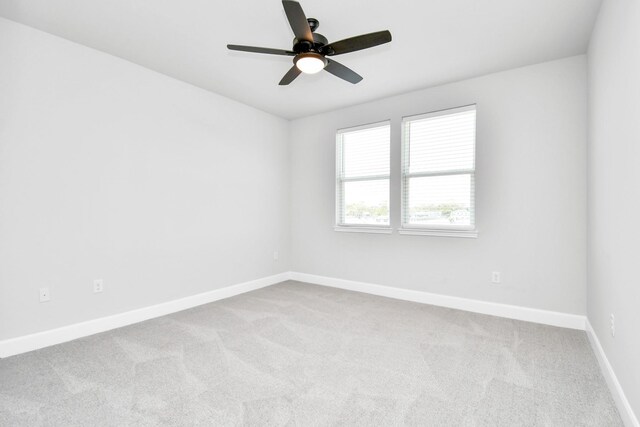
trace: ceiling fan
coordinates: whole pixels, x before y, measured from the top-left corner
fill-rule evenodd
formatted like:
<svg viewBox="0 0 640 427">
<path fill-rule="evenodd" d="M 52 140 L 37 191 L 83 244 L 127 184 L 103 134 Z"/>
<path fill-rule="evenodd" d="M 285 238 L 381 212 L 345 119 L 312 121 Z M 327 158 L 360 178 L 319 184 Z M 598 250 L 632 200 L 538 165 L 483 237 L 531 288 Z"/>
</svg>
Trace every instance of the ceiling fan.
<svg viewBox="0 0 640 427">
<path fill-rule="evenodd" d="M 228 44 L 227 48 L 231 50 L 275 55 L 292 56 L 294 64 L 281 80 L 278 85 L 289 85 L 300 73 L 313 74 L 324 70 L 342 79 L 354 84 L 360 82 L 363 78 L 351 69 L 327 57 L 348 53 L 380 45 L 391 41 L 391 33 L 385 30 L 353 37 L 331 43 L 322 35 L 315 32 L 319 26 L 319 21 L 313 18 L 306 18 L 301 6 L 297 1 L 289 0 L 282 0 L 283 6 L 288 20 L 295 36 L 291 50 L 286 50 Z"/>
</svg>

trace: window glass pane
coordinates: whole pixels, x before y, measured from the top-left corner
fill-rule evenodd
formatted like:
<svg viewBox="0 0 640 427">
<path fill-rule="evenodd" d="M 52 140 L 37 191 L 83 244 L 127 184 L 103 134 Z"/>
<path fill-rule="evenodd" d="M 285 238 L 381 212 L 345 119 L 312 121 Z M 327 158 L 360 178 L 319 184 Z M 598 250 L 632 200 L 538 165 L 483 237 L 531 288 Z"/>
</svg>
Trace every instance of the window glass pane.
<svg viewBox="0 0 640 427">
<path fill-rule="evenodd" d="M 405 123 L 405 131 L 410 143 L 409 149 L 408 168 L 408 173 L 425 172 L 435 172 L 453 170 L 474 169 L 475 147 L 475 109 L 465 111 L 416 120 L 412 120 Z"/>
<path fill-rule="evenodd" d="M 409 178 L 406 183 L 405 194 L 405 200 L 409 201 L 406 210 L 406 219 L 409 224 L 418 225 L 458 225 L 467 226 L 472 225 L 473 191 L 473 180 L 470 174 L 452 175 Z"/>
<path fill-rule="evenodd" d="M 342 133 L 343 161 L 343 177 L 348 177 L 388 175 L 390 168 L 389 162 L 390 156 L 390 128 L 388 124 L 383 126 L 349 132 Z"/>
<path fill-rule="evenodd" d="M 344 182 L 344 224 L 389 225 L 389 179 L 382 180 L 358 181 Z"/>
</svg>

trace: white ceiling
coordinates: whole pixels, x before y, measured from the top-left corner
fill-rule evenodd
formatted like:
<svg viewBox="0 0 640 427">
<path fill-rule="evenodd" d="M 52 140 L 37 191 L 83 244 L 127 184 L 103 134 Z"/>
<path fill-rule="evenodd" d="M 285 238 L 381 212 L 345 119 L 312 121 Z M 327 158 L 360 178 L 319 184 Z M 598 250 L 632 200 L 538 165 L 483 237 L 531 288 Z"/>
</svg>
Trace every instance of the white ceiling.
<svg viewBox="0 0 640 427">
<path fill-rule="evenodd" d="M 227 43 L 290 49 L 293 36 L 279 0 L 253 0 L 223 1 L 199 0 L 0 0 L 0 15 L 107 53 L 286 118 L 296 118 L 430 86 L 517 67 L 584 53 L 601 0 L 300 0 L 306 15 L 320 20 L 319 32 L 332 41 L 364 33 L 387 29 L 392 32 L 393 42 L 375 48 L 334 57 L 363 76 L 364 80 L 355 86 L 324 72 L 314 75 L 302 75 L 289 86 L 278 86 L 278 82 L 292 64 L 290 57 L 231 52 L 226 49 Z"/>
</svg>

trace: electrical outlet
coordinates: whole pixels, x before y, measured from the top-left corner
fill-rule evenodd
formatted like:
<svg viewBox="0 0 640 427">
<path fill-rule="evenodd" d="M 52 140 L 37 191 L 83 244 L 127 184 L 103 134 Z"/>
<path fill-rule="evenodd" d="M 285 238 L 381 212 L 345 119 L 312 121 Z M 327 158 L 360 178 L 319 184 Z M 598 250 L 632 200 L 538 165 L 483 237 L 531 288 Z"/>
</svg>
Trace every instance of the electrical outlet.
<svg viewBox="0 0 640 427">
<path fill-rule="evenodd" d="M 610 317 L 610 325 L 611 333 L 612 337 L 615 337 L 615 319 L 614 314 L 611 314 Z"/>
<path fill-rule="evenodd" d="M 44 287 L 39 289 L 39 300 L 41 303 L 44 302 L 50 301 L 50 291 L 48 287 Z"/>
<path fill-rule="evenodd" d="M 279 259 L 279 255 L 278 251 L 274 251 L 273 254 L 273 259 L 277 261 Z"/>
<path fill-rule="evenodd" d="M 103 280 L 101 279 L 95 279 L 93 283 L 94 294 L 95 293 L 99 293 L 103 292 Z"/>
<path fill-rule="evenodd" d="M 499 272 L 495 272 L 495 270 L 492 274 L 491 279 L 492 283 L 497 284 L 501 283 L 501 273 Z"/>
</svg>

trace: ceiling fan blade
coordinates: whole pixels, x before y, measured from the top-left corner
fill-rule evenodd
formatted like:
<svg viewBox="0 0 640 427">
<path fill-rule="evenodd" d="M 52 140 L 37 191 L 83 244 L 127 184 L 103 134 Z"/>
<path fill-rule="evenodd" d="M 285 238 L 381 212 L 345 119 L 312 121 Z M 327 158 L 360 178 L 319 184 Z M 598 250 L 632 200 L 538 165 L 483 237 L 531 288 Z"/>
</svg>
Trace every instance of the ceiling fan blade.
<svg viewBox="0 0 640 427">
<path fill-rule="evenodd" d="M 287 0 L 283 0 L 282 2 L 288 20 L 295 36 L 300 41 L 304 40 L 313 42 L 313 36 L 308 22 L 303 10 L 297 1 Z"/>
<path fill-rule="evenodd" d="M 351 52 L 369 48 L 386 43 L 390 42 L 392 39 L 391 33 L 387 30 L 386 30 L 353 37 L 331 43 L 323 47 L 323 52 L 327 55 L 337 55 Z"/>
<path fill-rule="evenodd" d="M 287 51 L 287 50 L 267 48 L 250 46 L 236 45 L 232 45 L 230 44 L 226 46 L 230 50 L 249 52 L 256 53 L 277 55 L 294 56 L 297 54 L 292 51 Z"/>
<path fill-rule="evenodd" d="M 296 67 L 298 66 L 294 65 L 293 66 L 284 76 L 279 83 L 279 85 L 287 85 L 291 83 L 297 77 L 301 74 L 301 71 Z"/>
<path fill-rule="evenodd" d="M 324 70 L 338 77 L 351 83 L 356 84 L 364 78 L 349 68 L 333 60 L 327 58 L 328 63 Z"/>
</svg>

